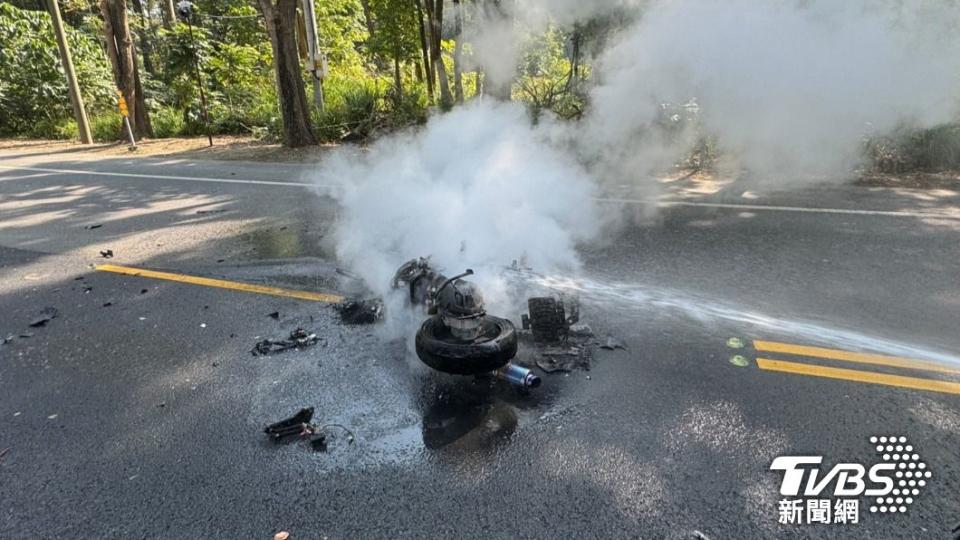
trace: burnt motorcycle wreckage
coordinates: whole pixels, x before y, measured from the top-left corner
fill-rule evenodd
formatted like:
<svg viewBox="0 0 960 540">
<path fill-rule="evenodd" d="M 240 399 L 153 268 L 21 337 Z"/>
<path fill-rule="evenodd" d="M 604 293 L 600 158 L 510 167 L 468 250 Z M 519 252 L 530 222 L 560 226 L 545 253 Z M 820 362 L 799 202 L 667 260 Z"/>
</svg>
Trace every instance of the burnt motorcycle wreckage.
<svg viewBox="0 0 960 540">
<path fill-rule="evenodd" d="M 398 269 L 392 281 L 392 287 L 405 291 L 411 304 L 424 306 L 431 317 L 424 321 L 416 335 L 415 346 L 418 357 L 429 367 L 442 372 L 459 375 L 480 375 L 494 373 L 499 377 L 519 386 L 534 388 L 540 385 L 541 379 L 527 368 L 511 363 L 518 350 L 518 332 L 509 320 L 487 314 L 481 292 L 474 284 L 462 279 L 474 273 L 470 269 L 452 277 L 447 277 L 432 268 L 427 258 L 417 258 L 407 262 Z"/>
</svg>

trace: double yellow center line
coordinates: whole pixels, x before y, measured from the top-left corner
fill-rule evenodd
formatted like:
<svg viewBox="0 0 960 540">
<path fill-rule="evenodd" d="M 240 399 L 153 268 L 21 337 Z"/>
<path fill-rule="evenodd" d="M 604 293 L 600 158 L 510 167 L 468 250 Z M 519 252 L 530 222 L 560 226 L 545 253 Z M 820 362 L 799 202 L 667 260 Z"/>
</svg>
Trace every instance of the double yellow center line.
<svg viewBox="0 0 960 540">
<path fill-rule="evenodd" d="M 757 357 L 757 367 L 763 370 L 843 380 L 954 394 L 960 394 L 960 383 L 938 379 L 932 379 L 842 368 Z M 890 356 L 871 354 L 769 341 L 754 340 L 753 345 L 758 353 L 776 353 L 894 368 L 926 371 L 947 374 L 960 374 L 960 368 L 933 362 Z"/>
</svg>

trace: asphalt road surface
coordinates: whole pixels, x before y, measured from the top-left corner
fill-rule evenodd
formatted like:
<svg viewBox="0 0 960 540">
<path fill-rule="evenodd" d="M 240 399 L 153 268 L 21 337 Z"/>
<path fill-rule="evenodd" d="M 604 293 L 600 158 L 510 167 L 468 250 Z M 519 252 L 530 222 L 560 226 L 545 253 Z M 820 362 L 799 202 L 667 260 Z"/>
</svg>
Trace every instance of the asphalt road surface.
<svg viewBox="0 0 960 540">
<path fill-rule="evenodd" d="M 262 293 L 262 287 L 351 295 L 363 290 L 335 261 L 329 235 L 338 209 L 323 187 L 311 186 L 310 166 L 138 158 L 86 160 L 69 153 L 30 156 L 11 148 L 0 159 L 0 338 L 0 417 L 0 538 L 268 538 L 282 530 L 297 538 L 437 537 L 462 538 L 647 537 L 651 538 L 892 537 L 955 538 L 960 514 L 960 194 L 950 190 L 899 190 L 836 185 L 774 193 L 732 184 L 704 194 L 680 182 L 667 188 L 657 210 L 627 185 L 600 202 L 625 217 L 621 229 L 601 245 L 582 248 L 583 273 L 555 283 L 581 291 L 583 318 L 600 342 L 613 335 L 626 349 L 595 349 L 590 371 L 543 374 L 544 385 L 527 396 L 502 383 L 443 376 L 424 368 L 388 325 L 346 326 L 326 301 Z M 897 463 L 897 501 L 852 494 L 856 512 L 837 511 L 833 482 L 815 497 L 780 495 L 782 472 L 769 470 L 777 456 L 823 456 L 820 480 L 837 464 Z M 316 452 L 304 441 L 274 445 L 261 429 L 304 406 L 315 406 L 317 424 L 330 424 L 327 452 Z M 258 339 L 282 336 L 300 325 L 322 338 L 315 347 L 256 358 L 248 352 Z M 130 275 L 138 269 L 165 270 L 178 280 Z M 58 310 L 55 319 L 30 327 L 46 307 Z M 880 436 L 906 448 L 888 451 Z M 197 279 L 225 279 L 224 289 Z M 533 349 L 524 347 L 519 359 L 532 360 Z"/>
</svg>

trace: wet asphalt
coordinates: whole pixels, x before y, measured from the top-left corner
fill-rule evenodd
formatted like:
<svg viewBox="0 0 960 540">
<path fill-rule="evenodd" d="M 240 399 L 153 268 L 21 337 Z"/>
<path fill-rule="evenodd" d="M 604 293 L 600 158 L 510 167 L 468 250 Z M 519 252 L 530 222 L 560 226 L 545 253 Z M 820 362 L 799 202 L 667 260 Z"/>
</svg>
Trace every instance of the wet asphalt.
<svg viewBox="0 0 960 540">
<path fill-rule="evenodd" d="M 0 168 L 0 339 L 13 335 L 0 352 L 0 537 L 270 538 L 281 529 L 299 538 L 464 537 L 708 538 L 833 537 L 882 538 L 952 538 L 960 516 L 960 395 L 764 371 L 757 368 L 752 339 L 933 359 L 960 355 L 959 220 L 928 214 L 957 212 L 960 196 L 948 190 L 917 192 L 846 186 L 820 187 L 750 198 L 749 204 L 910 212 L 923 217 L 690 207 L 633 213 L 629 204 L 609 202 L 625 214 L 623 226 L 601 245 L 583 247 L 582 317 L 600 341 L 614 335 L 627 349 L 595 349 L 591 370 L 545 375 L 542 388 L 523 394 L 501 382 L 443 376 L 427 369 L 411 354 L 409 340 L 390 326 L 345 326 L 326 304 L 99 272 L 91 266 L 104 262 L 299 289 L 357 294 L 363 289 L 335 261 L 329 237 L 337 206 L 319 190 L 283 185 L 205 182 L 201 178 L 306 181 L 304 166 L 146 159 L 88 161 L 62 155 L 0 157 L 0 165 L 112 172 L 111 176 Z M 879 461 L 869 436 L 907 436 L 934 475 L 905 515 L 870 514 L 863 498 L 859 525 L 778 525 L 779 475 L 768 470 L 777 455 L 823 455 L 826 463 Z M 305 440 L 275 445 L 261 429 L 309 405 L 329 435 L 327 452 L 315 452 Z M 253 357 L 249 350 L 259 338 L 281 337 L 300 325 L 320 335 L 317 346 L 273 356 Z M 694 200 L 742 203 L 742 191 L 732 186 Z M 28 325 L 46 306 L 57 308 L 57 317 L 36 328 Z M 904 374 L 888 367 L 841 366 Z M 524 347 L 518 359 L 531 362 L 532 348 Z M 747 359 L 744 368 L 730 362 L 737 353 Z M 830 361 L 781 357 L 822 365 Z"/>
</svg>

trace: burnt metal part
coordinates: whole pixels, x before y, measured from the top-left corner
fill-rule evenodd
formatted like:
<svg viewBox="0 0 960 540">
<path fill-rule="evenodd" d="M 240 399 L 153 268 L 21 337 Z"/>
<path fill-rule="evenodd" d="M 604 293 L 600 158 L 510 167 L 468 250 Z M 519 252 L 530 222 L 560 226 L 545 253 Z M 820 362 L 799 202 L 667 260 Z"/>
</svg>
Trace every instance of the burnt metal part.
<svg viewBox="0 0 960 540">
<path fill-rule="evenodd" d="M 310 431 L 311 427 L 310 423 L 314 413 L 314 407 L 301 408 L 297 413 L 290 417 L 275 423 L 269 425 L 264 428 L 264 432 L 276 440 L 295 435 L 301 435 L 306 431 Z"/>
<path fill-rule="evenodd" d="M 296 330 L 292 331 L 287 339 L 276 340 L 270 339 L 265 339 L 256 343 L 251 351 L 254 356 L 268 355 L 277 353 L 292 349 L 300 349 L 317 343 L 319 339 L 315 333 L 311 333 L 301 328 L 297 328 Z"/>
<path fill-rule="evenodd" d="M 392 281 L 393 288 L 397 289 L 404 288 L 408 293 L 410 303 L 417 305 L 425 305 L 428 309 L 432 308 L 435 294 L 448 279 L 430 266 L 429 259 L 420 257 L 404 263 L 396 272 Z"/>
<path fill-rule="evenodd" d="M 567 347 L 559 347 L 549 346 L 544 348 L 539 352 L 540 356 L 535 362 L 537 366 L 546 373 L 563 372 L 570 372 L 576 369 L 582 369 L 589 372 L 592 355 L 590 347 L 586 345 L 575 345 Z"/>
<path fill-rule="evenodd" d="M 477 338 L 472 340 L 460 340 L 455 337 L 440 315 L 435 315 L 424 322 L 416 336 L 415 344 L 418 357 L 431 368 L 447 373 L 465 375 L 475 375 L 492 372 L 503 367 L 516 355 L 518 344 L 517 333 L 512 323 L 508 320 L 488 315 L 481 317 L 479 323 L 480 330 Z"/>
<path fill-rule="evenodd" d="M 528 314 L 522 316 L 523 328 L 531 330 L 534 340 L 539 343 L 554 343 L 562 340 L 566 340 L 569 335 L 570 326 L 579 321 L 579 303 L 576 298 L 563 295 L 557 296 L 532 297 L 528 299 Z"/>
<path fill-rule="evenodd" d="M 337 311 L 340 315 L 342 321 L 347 324 L 372 324 L 382 319 L 384 315 L 384 306 L 383 301 L 377 298 L 370 299 L 360 299 L 345 301 L 334 306 Z"/>
</svg>

